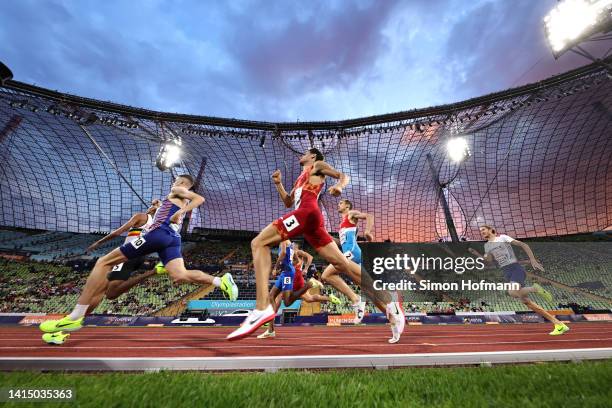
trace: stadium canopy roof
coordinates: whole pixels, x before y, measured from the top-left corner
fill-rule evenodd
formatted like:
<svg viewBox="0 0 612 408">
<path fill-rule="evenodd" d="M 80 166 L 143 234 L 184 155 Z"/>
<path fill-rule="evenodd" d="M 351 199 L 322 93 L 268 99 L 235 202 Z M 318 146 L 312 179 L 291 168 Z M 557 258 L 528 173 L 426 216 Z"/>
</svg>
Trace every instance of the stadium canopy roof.
<svg viewBox="0 0 612 408">
<path fill-rule="evenodd" d="M 137 196 L 148 201 L 167 192 L 172 176 L 155 168 L 155 159 L 161 144 L 172 139 L 182 139 L 184 158 L 174 173 L 188 172 L 202 180 L 197 189 L 208 201 L 195 213 L 189 228 L 198 227 L 257 231 L 285 212 L 269 177 L 276 168 L 283 170 L 285 185 L 290 185 L 300 172 L 296 157 L 312 145 L 322 150 L 331 164 L 351 176 L 351 183 L 344 193 L 359 209 L 374 214 L 376 238 L 396 241 L 431 241 L 448 236 L 438 194 L 446 195 L 460 236 L 476 238 L 479 223 L 495 224 L 500 231 L 519 237 L 557 235 L 601 230 L 612 225 L 612 82 L 608 73 L 598 65 L 593 64 L 529 85 L 444 106 L 341 121 L 274 123 L 157 112 L 65 94 L 10 80 L 0 90 L 0 225 L 77 232 L 108 231 L 145 207 Z M 459 136 L 466 138 L 472 155 L 463 164 L 448 160 L 444 146 L 449 139 Z M 337 200 L 325 193 L 320 199 L 329 230 L 336 231 L 339 218 L 336 211 Z M 430 154 L 439 173 L 439 184 L 433 181 L 426 159 Z"/>
</svg>

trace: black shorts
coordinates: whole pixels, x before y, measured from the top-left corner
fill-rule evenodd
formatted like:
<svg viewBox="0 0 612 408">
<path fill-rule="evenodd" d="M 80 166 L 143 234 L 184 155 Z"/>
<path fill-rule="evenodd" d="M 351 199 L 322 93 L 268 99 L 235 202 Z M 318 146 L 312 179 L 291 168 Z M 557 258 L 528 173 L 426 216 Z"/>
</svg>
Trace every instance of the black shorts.
<svg viewBox="0 0 612 408">
<path fill-rule="evenodd" d="M 138 258 L 132 259 L 120 264 L 116 265 L 112 270 L 107 276 L 108 281 L 112 281 L 118 280 L 127 281 L 131 277 L 132 273 L 142 267 L 145 261 L 145 257 L 140 257 Z"/>
</svg>

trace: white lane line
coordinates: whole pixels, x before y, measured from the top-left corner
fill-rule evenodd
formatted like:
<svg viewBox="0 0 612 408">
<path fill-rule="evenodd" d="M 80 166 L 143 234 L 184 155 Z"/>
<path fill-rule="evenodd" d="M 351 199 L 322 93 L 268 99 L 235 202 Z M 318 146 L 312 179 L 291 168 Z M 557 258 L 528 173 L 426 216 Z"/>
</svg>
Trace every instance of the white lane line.
<svg viewBox="0 0 612 408">
<path fill-rule="evenodd" d="M 595 352 L 602 353 L 606 352 L 612 354 L 612 347 L 608 347 L 598 348 L 593 348 L 552 349 L 526 350 L 492 351 L 478 352 L 445 352 L 441 353 L 437 352 L 425 353 L 396 353 L 358 354 L 334 355 L 290 355 L 268 356 L 239 356 L 205 357 L 195 357 L 191 356 L 187 357 L 47 357 L 43 356 L 27 357 L 0 357 L 0 361 L 28 361 L 32 360 L 63 361 L 95 361 L 99 360 L 110 361 L 170 361 L 168 360 L 183 361 L 220 360 L 275 360 L 279 358 L 288 358 L 300 360 L 321 359 L 357 358 L 366 357 L 376 358 L 381 357 L 385 358 L 406 357 L 453 356 L 506 355 L 546 354 L 567 353 L 584 353 Z"/>
<path fill-rule="evenodd" d="M 179 345 L 175 346 L 62 346 L 58 348 L 51 346 L 0 346 L 0 350 L 37 350 L 42 349 L 50 351 L 75 350 L 87 349 L 104 350 L 110 349 L 127 350 L 164 349 L 172 350 L 175 349 L 200 349 L 205 350 L 218 349 L 222 350 L 250 348 L 320 348 L 321 344 L 300 344 L 296 345 L 278 344 L 269 345 L 263 344 L 252 345 L 248 344 L 245 345 L 203 346 L 183 346 Z M 612 338 L 592 338 L 586 339 L 559 339 L 523 341 L 493 342 L 462 342 L 441 344 L 440 346 L 467 346 L 476 345 L 480 346 L 491 345 L 532 344 L 552 343 L 586 341 L 599 342 L 608 341 L 612 341 Z M 427 345 L 427 343 L 405 343 L 389 344 L 382 342 L 376 343 L 364 343 L 352 344 L 330 345 L 341 347 L 379 347 L 383 346 L 387 347 L 406 346 L 420 346 Z"/>
<path fill-rule="evenodd" d="M 494 364 L 520 363 L 542 361 L 555 361 L 609 359 L 612 355 L 612 348 L 591 348 L 583 349 L 532 350 L 522 351 L 470 352 L 399 354 L 341 355 L 301 355 L 234 357 L 112 357 L 108 358 L 92 357 L 18 357 L 0 358 L 0 369 L 7 370 L 84 371 L 144 371 L 177 370 L 229 371 L 244 370 L 255 370 L 276 371 L 280 369 L 304 369 L 379 368 L 418 366 L 446 366 L 487 363 Z"/>
<path fill-rule="evenodd" d="M 134 337 L 127 335 L 118 335 L 118 337 L 110 337 L 101 335 L 95 336 L 88 333 L 83 333 L 78 335 L 78 340 L 122 341 L 126 342 L 135 341 L 153 342 L 158 341 L 207 341 L 224 340 L 225 336 L 209 337 L 202 338 L 185 336 L 183 337 L 167 337 L 161 336 L 152 338 L 151 336 L 144 338 Z M 455 339 L 465 337 L 485 338 L 494 337 L 527 336 L 532 337 L 535 335 L 548 336 L 548 332 L 511 333 L 501 335 L 496 333 L 494 334 L 459 334 L 447 336 L 431 335 L 418 335 L 406 329 L 403 335 L 413 337 L 442 339 L 447 338 Z M 302 336 L 287 335 L 280 329 L 278 335 L 273 341 L 284 340 L 290 341 L 307 339 L 310 340 L 322 340 L 337 339 L 335 335 L 323 336 L 313 336 L 306 334 Z M 612 331 L 575 332 L 571 332 L 564 333 L 563 338 L 567 338 L 571 336 L 588 335 L 594 334 L 601 335 L 611 335 Z M 10 338 L 2 338 L 3 341 L 19 341 L 38 340 L 40 336 L 36 335 L 35 337 L 29 336 Z M 362 339 L 371 340 L 374 336 L 350 336 L 350 340 Z M 382 334 L 376 333 L 384 338 L 387 333 Z M 577 341 L 581 339 L 571 337 Z"/>
</svg>

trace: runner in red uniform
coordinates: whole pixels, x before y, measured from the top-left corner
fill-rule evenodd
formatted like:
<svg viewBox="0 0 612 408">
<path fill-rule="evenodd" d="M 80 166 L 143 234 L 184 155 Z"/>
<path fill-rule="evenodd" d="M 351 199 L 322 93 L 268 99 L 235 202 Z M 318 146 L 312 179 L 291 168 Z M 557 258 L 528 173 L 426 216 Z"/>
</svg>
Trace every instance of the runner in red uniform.
<svg viewBox="0 0 612 408">
<path fill-rule="evenodd" d="M 303 169 L 290 193 L 286 191 L 282 183 L 280 170 L 276 170 L 272 175 L 273 181 L 285 206 L 290 207 L 294 205 L 295 209 L 267 226 L 251 243 L 256 276 L 257 294 L 256 308 L 249 315 L 240 327 L 227 336 L 227 340 L 236 340 L 249 336 L 259 327 L 275 317 L 274 307 L 270 304 L 268 286 L 271 267 L 271 247 L 278 245 L 281 241 L 302 235 L 318 253 L 339 271 L 359 281 L 361 271 L 359 266 L 345 257 L 324 227 L 323 215 L 318 205 L 318 198 L 327 176 L 339 181 L 327 190 L 333 196 L 339 196 L 349 181 L 349 177 L 335 169 L 325 162 L 323 155 L 318 149 L 312 148 L 302 155 L 299 162 Z"/>
</svg>

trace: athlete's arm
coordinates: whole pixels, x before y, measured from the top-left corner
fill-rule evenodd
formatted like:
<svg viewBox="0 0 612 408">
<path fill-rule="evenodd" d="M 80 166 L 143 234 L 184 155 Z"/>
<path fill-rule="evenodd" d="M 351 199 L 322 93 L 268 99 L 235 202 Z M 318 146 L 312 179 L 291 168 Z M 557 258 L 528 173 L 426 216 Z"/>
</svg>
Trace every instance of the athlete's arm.
<svg viewBox="0 0 612 408">
<path fill-rule="evenodd" d="M 300 250 L 299 249 L 296 253 L 297 256 L 303 259 L 305 259 L 305 265 L 303 269 L 306 273 L 307 272 L 313 260 L 313 256 L 307 252 Z"/>
<path fill-rule="evenodd" d="M 176 198 L 189 200 L 189 204 L 179 210 L 171 217 L 170 222 L 173 223 L 178 223 L 184 214 L 198 207 L 204 203 L 205 199 L 200 195 L 183 187 L 173 187 L 171 191 L 171 197 Z"/>
<path fill-rule="evenodd" d="M 366 219 L 366 225 L 364 235 L 367 241 L 372 242 L 374 238 L 371 232 L 374 224 L 374 218 L 371 214 L 354 210 L 349 211 L 349 218 L 360 220 Z"/>
<path fill-rule="evenodd" d="M 273 275 L 275 276 L 277 272 L 277 271 L 284 259 L 286 255 L 286 244 L 283 240 L 283 242 L 281 242 L 279 246 L 280 250 L 279 251 L 279 255 L 273 268 Z"/>
<path fill-rule="evenodd" d="M 491 254 L 487 253 L 483 255 L 476 250 L 477 249 L 471 248 L 468 249 L 469 252 L 477 257 L 479 257 L 483 258 L 486 263 L 493 263 L 493 258 Z"/>
<path fill-rule="evenodd" d="M 348 184 L 350 180 L 349 176 L 337 170 L 327 163 L 322 161 L 316 161 L 313 167 L 314 173 L 322 174 L 322 175 L 331 177 L 337 179 L 338 181 L 335 185 L 329 188 L 328 191 L 331 195 L 336 197 L 340 195 L 344 187 Z"/>
<path fill-rule="evenodd" d="M 537 270 L 541 271 L 545 271 L 543 267 L 538 261 L 535 257 L 530 247 L 525 243 L 521 241 L 514 239 L 511 242 L 511 244 L 520 247 L 528 256 L 532 267 Z"/>
<path fill-rule="evenodd" d="M 292 189 L 291 193 L 287 193 L 287 192 L 282 183 L 282 176 L 281 171 L 277 169 L 271 176 L 277 190 L 279 194 L 281 199 L 287 208 L 291 207 L 294 202 L 294 192 Z"/>
<path fill-rule="evenodd" d="M 116 237 L 121 235 L 125 232 L 134 227 L 138 227 L 144 225 L 147 221 L 147 215 L 143 213 L 137 213 L 132 216 L 129 220 L 120 227 L 99 240 L 90 245 L 86 250 L 87 254 L 88 253 L 92 252 L 106 242 Z"/>
</svg>

